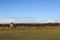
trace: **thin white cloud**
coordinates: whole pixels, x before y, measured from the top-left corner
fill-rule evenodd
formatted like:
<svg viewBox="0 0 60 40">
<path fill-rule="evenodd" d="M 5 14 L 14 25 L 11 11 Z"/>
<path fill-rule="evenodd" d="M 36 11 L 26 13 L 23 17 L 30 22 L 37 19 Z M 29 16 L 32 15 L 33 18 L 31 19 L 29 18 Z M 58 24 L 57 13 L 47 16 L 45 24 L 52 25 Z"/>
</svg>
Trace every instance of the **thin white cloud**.
<svg viewBox="0 0 60 40">
<path fill-rule="evenodd" d="M 15 22 L 15 19 L 5 19 L 4 22 L 9 22 L 7 23 Z"/>
<path fill-rule="evenodd" d="M 42 20 L 38 19 L 40 20 L 35 19 L 37 20 L 25 18 L 1 18 L 0 16 L 0 23 L 12 23 L 10 22 L 17 23 L 55 23 L 57 21 L 52 19 L 46 20 Z"/>
<path fill-rule="evenodd" d="M 0 23 L 8 23 L 15 22 L 16 19 L 6 18 L 0 18 Z"/>
<path fill-rule="evenodd" d="M 56 23 L 56 20 L 51 19 L 47 21 L 49 22 L 47 23 Z"/>
<path fill-rule="evenodd" d="M 41 23 L 41 20 L 35 20 L 36 23 Z"/>
<path fill-rule="evenodd" d="M 42 20 L 35 20 L 39 22 Z"/>
</svg>

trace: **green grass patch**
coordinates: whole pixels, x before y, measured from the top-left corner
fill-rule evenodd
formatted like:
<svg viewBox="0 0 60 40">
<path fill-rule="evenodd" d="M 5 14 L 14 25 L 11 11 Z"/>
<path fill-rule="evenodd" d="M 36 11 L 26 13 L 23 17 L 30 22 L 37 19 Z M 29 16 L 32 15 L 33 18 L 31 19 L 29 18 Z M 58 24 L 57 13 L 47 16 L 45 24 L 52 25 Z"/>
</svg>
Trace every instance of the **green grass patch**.
<svg viewBox="0 0 60 40">
<path fill-rule="evenodd" d="M 60 30 L 0 30 L 0 40 L 60 40 Z"/>
</svg>

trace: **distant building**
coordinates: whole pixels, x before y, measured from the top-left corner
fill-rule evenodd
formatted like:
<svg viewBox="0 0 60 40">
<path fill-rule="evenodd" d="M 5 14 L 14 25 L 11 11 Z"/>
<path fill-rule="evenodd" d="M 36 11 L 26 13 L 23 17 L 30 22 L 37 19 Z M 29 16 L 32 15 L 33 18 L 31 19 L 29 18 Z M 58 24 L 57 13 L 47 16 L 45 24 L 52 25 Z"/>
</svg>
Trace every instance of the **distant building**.
<svg viewBox="0 0 60 40">
<path fill-rule="evenodd" d="M 13 22 L 11 22 L 10 25 L 11 29 L 13 26 Z"/>
</svg>

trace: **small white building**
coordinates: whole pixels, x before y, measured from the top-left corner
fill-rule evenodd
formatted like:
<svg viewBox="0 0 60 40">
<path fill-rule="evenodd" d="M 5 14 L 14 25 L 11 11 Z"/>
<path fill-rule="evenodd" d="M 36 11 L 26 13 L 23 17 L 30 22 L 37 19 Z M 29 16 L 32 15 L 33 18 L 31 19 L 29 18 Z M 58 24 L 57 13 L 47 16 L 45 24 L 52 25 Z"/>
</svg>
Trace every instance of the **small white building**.
<svg viewBox="0 0 60 40">
<path fill-rule="evenodd" d="M 11 29 L 13 26 L 13 22 L 11 22 L 10 25 Z"/>
</svg>

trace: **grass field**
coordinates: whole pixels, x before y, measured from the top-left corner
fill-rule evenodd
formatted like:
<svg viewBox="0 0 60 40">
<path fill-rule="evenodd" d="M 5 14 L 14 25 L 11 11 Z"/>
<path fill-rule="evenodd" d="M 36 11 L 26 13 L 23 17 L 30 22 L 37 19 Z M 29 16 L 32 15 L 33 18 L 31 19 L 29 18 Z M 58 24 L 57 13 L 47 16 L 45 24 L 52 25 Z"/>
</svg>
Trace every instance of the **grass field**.
<svg viewBox="0 0 60 40">
<path fill-rule="evenodd" d="M 0 40 L 60 40 L 60 30 L 0 30 Z"/>
</svg>

